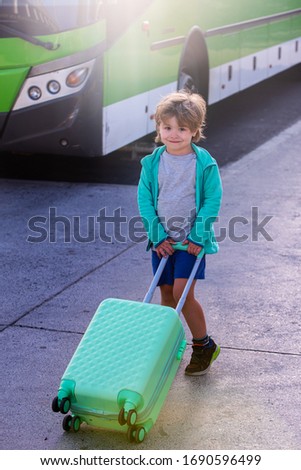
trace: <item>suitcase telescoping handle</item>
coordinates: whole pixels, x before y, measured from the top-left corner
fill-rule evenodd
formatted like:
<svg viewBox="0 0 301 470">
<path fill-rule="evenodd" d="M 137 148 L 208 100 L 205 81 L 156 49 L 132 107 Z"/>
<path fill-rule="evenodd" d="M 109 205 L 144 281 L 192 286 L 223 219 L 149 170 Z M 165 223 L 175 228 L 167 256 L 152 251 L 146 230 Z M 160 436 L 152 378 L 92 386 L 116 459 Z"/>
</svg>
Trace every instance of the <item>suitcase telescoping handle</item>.
<svg viewBox="0 0 301 470">
<path fill-rule="evenodd" d="M 196 258 L 196 260 L 185 287 L 181 297 L 176 307 L 177 314 L 180 314 L 193 281 L 198 268 L 202 259 L 204 255 L 204 249 L 202 249 L 200 253 Z M 167 261 L 168 260 L 168 256 L 166 257 L 162 257 L 158 268 L 154 276 L 150 286 L 143 300 L 146 303 L 150 303 L 154 294 L 156 288 Z M 177 242 L 179 243 L 173 244 L 173 248 L 177 250 L 187 251 L 188 245 L 184 245 L 183 246 L 181 242 Z"/>
</svg>

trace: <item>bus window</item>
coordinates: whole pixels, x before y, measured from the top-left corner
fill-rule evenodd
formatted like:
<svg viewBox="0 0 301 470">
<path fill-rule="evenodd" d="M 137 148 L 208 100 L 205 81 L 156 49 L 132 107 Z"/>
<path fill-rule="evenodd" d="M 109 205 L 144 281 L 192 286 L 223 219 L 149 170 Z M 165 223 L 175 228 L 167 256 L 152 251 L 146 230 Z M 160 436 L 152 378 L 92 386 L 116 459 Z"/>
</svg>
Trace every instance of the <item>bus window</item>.
<svg viewBox="0 0 301 470">
<path fill-rule="evenodd" d="M 15 0 L 13 3 L 12 0 L 0 0 L 0 23 L 13 27 L 22 32 L 37 35 L 56 33 L 81 27 L 97 22 L 102 14 L 103 0 Z M 1 32 L 2 38 L 4 33 Z"/>
<path fill-rule="evenodd" d="M 130 26 L 133 21 L 133 18 L 139 17 L 154 0 L 104 0 L 104 14 L 106 18 L 107 22 L 107 36 L 108 44 L 110 44 L 120 36 Z"/>
</svg>

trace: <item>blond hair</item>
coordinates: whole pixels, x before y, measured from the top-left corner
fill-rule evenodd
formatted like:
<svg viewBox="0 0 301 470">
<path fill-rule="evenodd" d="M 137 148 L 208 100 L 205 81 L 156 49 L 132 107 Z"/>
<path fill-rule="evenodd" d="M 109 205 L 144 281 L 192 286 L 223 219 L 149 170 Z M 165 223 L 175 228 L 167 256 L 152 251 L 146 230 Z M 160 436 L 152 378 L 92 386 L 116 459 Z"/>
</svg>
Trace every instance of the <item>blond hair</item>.
<svg viewBox="0 0 301 470">
<path fill-rule="evenodd" d="M 195 134 L 191 142 L 197 142 L 204 138 L 203 131 L 205 125 L 206 113 L 206 103 L 202 96 L 194 93 L 190 93 L 186 91 L 180 90 L 180 91 L 171 93 L 163 98 L 156 107 L 155 118 L 157 133 L 155 138 L 155 142 L 161 142 L 161 137 L 159 131 L 160 124 L 171 117 L 175 117 L 180 127 L 188 127 L 191 132 Z"/>
</svg>

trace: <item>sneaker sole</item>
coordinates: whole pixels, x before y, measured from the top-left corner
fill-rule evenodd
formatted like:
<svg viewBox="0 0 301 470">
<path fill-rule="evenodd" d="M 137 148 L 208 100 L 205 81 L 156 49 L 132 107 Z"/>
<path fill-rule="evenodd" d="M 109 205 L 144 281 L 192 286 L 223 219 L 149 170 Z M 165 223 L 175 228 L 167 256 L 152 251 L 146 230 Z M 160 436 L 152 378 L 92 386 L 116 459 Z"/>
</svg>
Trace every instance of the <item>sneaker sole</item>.
<svg viewBox="0 0 301 470">
<path fill-rule="evenodd" d="M 206 374 L 210 370 L 212 363 L 216 360 L 220 353 L 220 347 L 218 344 L 214 352 L 212 358 L 209 365 L 205 370 L 198 372 L 186 372 L 185 370 L 185 374 L 191 376 L 201 376 Z"/>
</svg>

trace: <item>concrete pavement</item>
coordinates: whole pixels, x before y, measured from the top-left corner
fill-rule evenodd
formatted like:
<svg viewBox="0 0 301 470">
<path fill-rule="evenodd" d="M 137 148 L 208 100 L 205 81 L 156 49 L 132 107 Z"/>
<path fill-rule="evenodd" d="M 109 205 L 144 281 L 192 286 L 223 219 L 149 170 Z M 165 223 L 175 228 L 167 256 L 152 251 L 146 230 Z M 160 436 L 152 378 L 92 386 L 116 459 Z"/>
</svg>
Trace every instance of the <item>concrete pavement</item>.
<svg viewBox="0 0 301 470">
<path fill-rule="evenodd" d="M 224 196 L 220 219 L 216 227 L 220 240 L 220 253 L 207 259 L 207 280 L 197 284 L 198 295 L 206 313 L 209 332 L 221 346 L 221 354 L 207 376 L 191 378 L 183 374 L 190 352 L 188 347 L 178 373 L 157 422 L 139 449 L 301 449 L 301 423 L 300 268 L 301 185 L 300 168 L 301 125 L 300 121 L 237 162 L 221 169 Z M 100 208 L 106 207 L 109 215 L 120 206 L 129 219 L 137 216 L 136 186 L 80 184 L 2 180 L 1 185 L 1 254 L 2 258 L 1 359 L 1 449 L 52 449 L 56 450 L 91 449 L 132 449 L 138 447 L 127 442 L 124 434 L 105 432 L 83 425 L 77 434 L 64 432 L 61 427 L 62 415 L 51 412 L 51 401 L 56 394 L 61 376 L 99 303 L 110 296 L 141 301 L 151 279 L 149 254 L 145 252 L 145 243 L 95 241 L 80 243 L 72 238 L 66 241 L 67 225 L 56 223 L 54 242 L 28 243 L 28 235 L 38 238 L 41 232 L 28 229 L 28 220 L 36 216 L 45 217 L 30 228 L 47 227 L 50 206 L 57 208 L 57 216 L 69 218 L 97 214 Z M 153 301 L 159 301 L 157 292 Z"/>
</svg>

